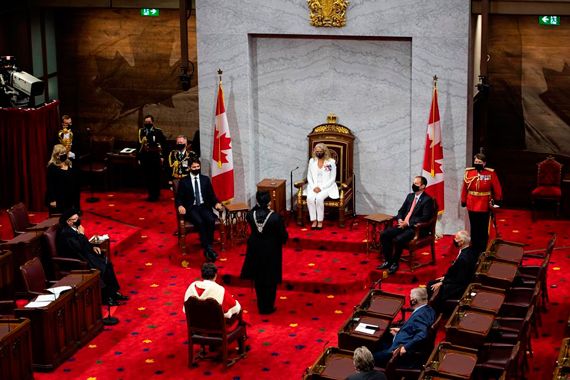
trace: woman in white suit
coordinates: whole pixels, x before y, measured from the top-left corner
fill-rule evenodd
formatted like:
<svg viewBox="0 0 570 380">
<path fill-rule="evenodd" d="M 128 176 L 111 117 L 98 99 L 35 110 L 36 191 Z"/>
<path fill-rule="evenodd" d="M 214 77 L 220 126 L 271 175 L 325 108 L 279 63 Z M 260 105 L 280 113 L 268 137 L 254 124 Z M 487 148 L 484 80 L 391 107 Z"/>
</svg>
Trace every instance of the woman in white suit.
<svg viewBox="0 0 570 380">
<path fill-rule="evenodd" d="M 306 194 L 307 198 L 307 204 L 312 225 L 311 229 L 322 229 L 324 214 L 324 200 L 328 197 L 335 199 L 339 198 L 338 187 L 336 183 L 336 163 L 331 157 L 330 152 L 325 144 L 320 143 L 314 146 L 312 158 L 309 161 L 308 165 Z"/>
</svg>

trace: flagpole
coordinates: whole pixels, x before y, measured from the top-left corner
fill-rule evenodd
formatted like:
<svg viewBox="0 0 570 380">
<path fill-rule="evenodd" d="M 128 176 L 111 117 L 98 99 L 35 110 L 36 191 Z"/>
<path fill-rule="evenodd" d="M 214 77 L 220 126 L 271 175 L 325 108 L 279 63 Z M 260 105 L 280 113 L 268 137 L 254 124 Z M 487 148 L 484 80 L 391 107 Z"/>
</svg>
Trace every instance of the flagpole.
<svg viewBox="0 0 570 380">
<path fill-rule="evenodd" d="M 431 106 L 432 108 L 430 115 L 431 120 L 429 120 L 430 125 L 432 125 L 432 134 L 435 140 L 435 126 L 433 126 L 434 121 L 433 119 L 435 110 L 435 105 L 434 98 L 437 93 L 437 83 L 438 79 L 437 75 L 434 75 L 433 78 L 432 104 Z M 435 145 L 436 144 L 432 143 L 432 147 L 431 173 L 432 177 L 435 177 Z"/>
<path fill-rule="evenodd" d="M 222 93 L 222 99 L 223 97 L 222 77 L 223 72 L 220 67 L 218 70 L 219 83 L 218 88 L 218 97 L 220 90 Z M 218 147 L 219 151 L 218 152 L 218 156 L 219 158 L 217 163 L 219 168 L 223 167 L 222 166 L 221 157 L 221 145 L 218 140 Z M 218 133 L 218 139 L 221 139 L 221 133 Z"/>
</svg>

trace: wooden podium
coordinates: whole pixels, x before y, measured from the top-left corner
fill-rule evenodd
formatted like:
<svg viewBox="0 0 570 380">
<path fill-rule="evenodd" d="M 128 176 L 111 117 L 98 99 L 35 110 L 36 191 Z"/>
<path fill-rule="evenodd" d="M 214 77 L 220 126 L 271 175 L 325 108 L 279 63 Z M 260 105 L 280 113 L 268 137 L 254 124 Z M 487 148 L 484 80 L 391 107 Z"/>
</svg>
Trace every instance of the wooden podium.
<svg viewBox="0 0 570 380">
<path fill-rule="evenodd" d="M 286 180 L 282 179 L 264 179 L 257 184 L 257 191 L 268 191 L 270 195 L 271 199 L 270 207 L 273 211 L 278 213 L 285 217 L 286 217 L 286 195 L 285 190 Z"/>
</svg>

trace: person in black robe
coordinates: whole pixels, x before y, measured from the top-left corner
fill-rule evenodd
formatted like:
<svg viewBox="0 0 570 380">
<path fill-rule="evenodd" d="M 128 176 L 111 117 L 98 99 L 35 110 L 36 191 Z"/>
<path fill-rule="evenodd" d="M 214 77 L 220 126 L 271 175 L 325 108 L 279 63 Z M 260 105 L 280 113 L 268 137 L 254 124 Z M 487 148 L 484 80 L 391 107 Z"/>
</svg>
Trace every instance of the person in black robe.
<svg viewBox="0 0 570 380">
<path fill-rule="evenodd" d="M 160 196 L 162 167 L 164 158 L 162 150 L 166 143 L 166 139 L 162 130 L 154 125 L 154 118 L 151 114 L 144 117 L 144 124 L 142 128 L 139 128 L 138 135 L 139 146 L 137 158 L 142 168 L 148 192 L 148 196 L 147 200 L 151 202 L 157 202 Z"/>
<path fill-rule="evenodd" d="M 66 210 L 71 209 L 80 210 L 80 188 L 77 174 L 70 159 L 68 157 L 68 152 L 64 145 L 58 144 L 54 146 L 51 157 L 47 169 L 47 181 L 46 202 L 51 214 L 55 213 L 59 214 Z"/>
<path fill-rule="evenodd" d="M 269 209 L 270 196 L 267 191 L 256 193 L 257 205 L 247 213 L 246 219 L 251 229 L 251 234 L 248 240 L 246 255 L 241 273 L 241 278 L 253 280 L 257 297 L 258 310 L 260 314 L 269 314 L 275 311 L 275 304 L 277 285 L 282 282 L 282 247 L 288 239 L 288 234 L 281 216 Z"/>
<path fill-rule="evenodd" d="M 90 268 L 99 270 L 101 274 L 101 284 L 103 304 L 113 306 L 119 305 L 119 301 L 128 300 L 128 297 L 123 295 L 119 292 L 120 287 L 112 264 L 102 253 L 99 247 L 93 246 L 84 234 L 84 230 L 76 210 L 71 209 L 64 212 L 59 220 L 60 226 L 57 237 L 57 246 L 58 252 L 61 256 L 78 259 L 87 262 Z"/>
<path fill-rule="evenodd" d="M 454 237 L 453 245 L 459 249 L 458 255 L 449 268 L 444 276 L 429 282 L 426 287 L 428 291 L 429 299 L 435 293 L 435 297 L 432 301 L 432 306 L 436 311 L 446 313 L 451 312 L 446 304 L 447 300 L 461 298 L 471 281 L 475 271 L 478 258 L 477 252 L 470 244 L 471 240 L 468 231 L 458 231 Z"/>
</svg>

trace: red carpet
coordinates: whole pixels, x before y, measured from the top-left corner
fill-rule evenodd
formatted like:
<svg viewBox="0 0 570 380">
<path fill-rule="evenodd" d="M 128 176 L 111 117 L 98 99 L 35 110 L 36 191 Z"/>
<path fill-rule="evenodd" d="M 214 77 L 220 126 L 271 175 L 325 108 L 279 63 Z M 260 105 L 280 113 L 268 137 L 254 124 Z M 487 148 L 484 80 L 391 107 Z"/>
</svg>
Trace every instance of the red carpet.
<svg viewBox="0 0 570 380">
<path fill-rule="evenodd" d="M 198 277 L 202 259 L 195 235 L 188 238 L 192 253 L 187 268 L 171 263 L 169 256 L 179 257 L 174 235 L 175 219 L 170 193 L 164 190 L 163 200 L 157 203 L 143 202 L 144 194 L 124 193 L 100 194 L 101 202 L 82 205 L 85 212 L 83 219 L 88 234 L 109 233 L 121 253 L 113 260 L 124 292 L 132 299 L 112 312 L 121 321 L 118 325 L 107 328 L 87 346 L 52 373 L 35 373 L 36 379 L 137 379 L 141 377 L 163 379 L 271 379 L 300 378 L 305 368 L 313 363 L 325 346 L 336 345 L 336 332 L 366 292 L 365 286 L 382 274 L 373 268 L 379 263 L 376 253 L 366 254 L 364 242 L 366 227 L 361 219 L 352 229 L 338 229 L 331 222 L 319 233 L 289 225 L 290 240 L 284 253 L 284 284 L 278 293 L 277 312 L 269 316 L 257 315 L 254 293 L 249 285 L 238 279 L 245 247 L 241 245 L 221 253 L 220 274 L 245 310 L 245 318 L 251 325 L 248 329 L 250 351 L 248 357 L 227 370 L 219 363 L 201 361 L 198 368 L 187 369 L 187 341 L 185 320 L 181 309 L 183 295 L 188 284 Z M 558 233 L 557 248 L 549 268 L 550 302 L 548 314 L 544 315 L 539 338 L 533 340 L 534 356 L 531 360 L 531 379 L 550 378 L 570 309 L 566 297 L 566 280 L 563 274 L 570 262 L 570 220 L 542 220 L 532 224 L 529 211 L 504 210 L 500 216 L 500 231 L 505 239 L 528 242 L 527 250 L 543 249 L 551 232 Z M 383 289 L 407 295 L 410 288 L 442 274 L 453 256 L 448 254 L 451 237 L 445 237 L 437 243 L 438 265 L 425 268 L 412 274 L 401 271 L 383 281 Z M 0 239 L 11 237 L 6 214 L 0 216 Z M 34 217 L 41 219 L 45 214 Z"/>
</svg>

